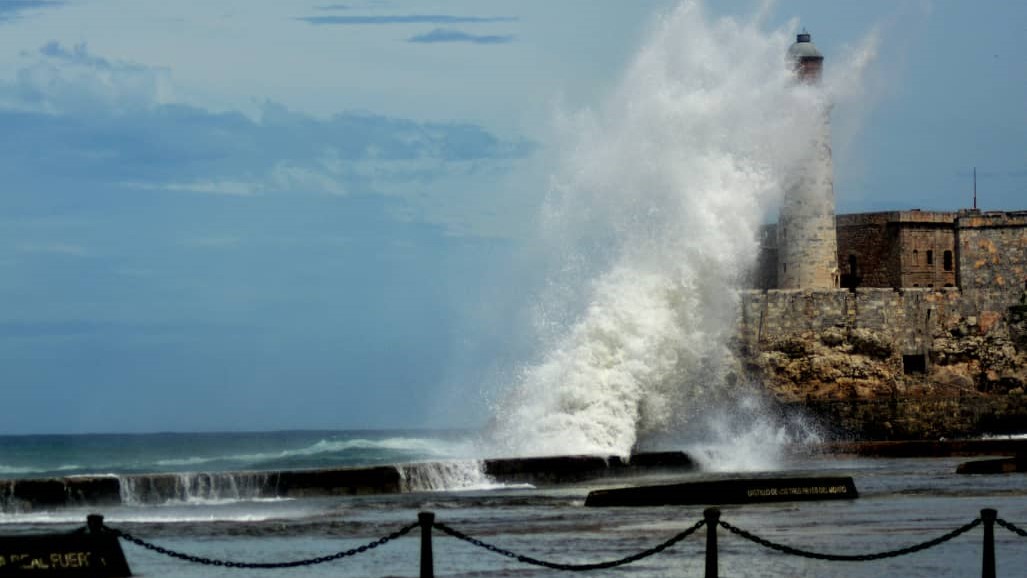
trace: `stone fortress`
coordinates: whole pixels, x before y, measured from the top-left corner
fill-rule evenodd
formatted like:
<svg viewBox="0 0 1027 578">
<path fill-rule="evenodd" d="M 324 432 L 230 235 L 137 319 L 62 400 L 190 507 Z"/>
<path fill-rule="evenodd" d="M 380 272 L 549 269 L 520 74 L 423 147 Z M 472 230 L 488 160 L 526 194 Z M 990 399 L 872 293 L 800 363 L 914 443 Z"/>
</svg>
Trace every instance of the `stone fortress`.
<svg viewBox="0 0 1027 578">
<path fill-rule="evenodd" d="M 949 212 L 914 210 L 835 215 L 828 118 L 825 104 L 821 137 L 805 170 L 786 191 L 777 225 L 764 226 L 759 260 L 743 298 L 736 347 L 749 379 L 764 384 L 782 402 L 801 405 L 845 433 L 874 438 L 927 438 L 986 433 L 1027 433 L 1027 211 L 983 212 L 975 208 Z M 805 32 L 788 51 L 800 82 L 818 82 L 824 59 Z"/>
</svg>

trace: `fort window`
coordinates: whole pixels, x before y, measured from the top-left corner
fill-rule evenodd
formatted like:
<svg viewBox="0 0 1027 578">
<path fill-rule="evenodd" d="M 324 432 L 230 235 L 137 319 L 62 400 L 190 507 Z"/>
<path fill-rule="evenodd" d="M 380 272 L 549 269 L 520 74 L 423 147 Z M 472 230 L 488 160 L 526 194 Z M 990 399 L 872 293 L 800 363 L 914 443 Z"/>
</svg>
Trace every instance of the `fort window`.
<svg viewBox="0 0 1027 578">
<path fill-rule="evenodd" d="M 927 252 L 926 250 L 926 264 L 929 265 L 933 265 L 933 252 L 932 250 L 928 250 Z"/>
<path fill-rule="evenodd" d="M 847 289 L 853 290 L 860 284 L 860 278 L 858 274 L 859 265 L 857 256 L 850 253 L 847 259 L 847 264 L 840 267 L 843 271 L 840 276 L 839 283 L 840 287 Z"/>
<path fill-rule="evenodd" d="M 952 271 L 953 267 L 953 256 L 952 251 L 946 250 L 943 254 L 943 267 L 945 271 Z"/>
<path fill-rule="evenodd" d="M 913 265 L 919 265 L 919 254 L 918 250 L 914 249 L 913 252 Z"/>
<path fill-rule="evenodd" d="M 915 355 L 903 355 L 903 373 L 907 375 L 912 374 L 922 374 L 926 373 L 926 356 L 923 354 L 917 354 Z"/>
</svg>

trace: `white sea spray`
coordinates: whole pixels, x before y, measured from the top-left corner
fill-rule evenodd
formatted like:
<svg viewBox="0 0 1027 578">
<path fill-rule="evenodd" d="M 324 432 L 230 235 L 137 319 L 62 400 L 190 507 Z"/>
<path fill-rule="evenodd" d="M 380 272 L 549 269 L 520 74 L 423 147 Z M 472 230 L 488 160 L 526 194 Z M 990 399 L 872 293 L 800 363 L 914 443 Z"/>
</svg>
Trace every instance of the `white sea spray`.
<svg viewBox="0 0 1027 578">
<path fill-rule="evenodd" d="M 757 257 L 759 225 L 779 203 L 784 187 L 806 159 L 820 125 L 825 94 L 838 99 L 837 90 L 797 84 L 783 56 L 794 38 L 795 22 L 783 30 L 763 31 L 760 19 L 710 18 L 701 2 L 684 2 L 661 19 L 613 94 L 593 110 L 580 111 L 563 117 L 564 153 L 544 210 L 544 234 L 555 258 L 547 290 L 539 297 L 538 324 L 542 351 L 537 361 L 524 367 L 505 396 L 496 403 L 486 445 L 496 455 L 628 454 L 643 440 L 704 424 L 702 415 L 724 414 L 719 430 L 714 421 L 699 435 L 714 440 L 730 431 L 735 438 L 748 435 L 729 422 L 732 406 L 741 394 L 738 364 L 729 345 L 736 329 L 739 292 Z M 753 440 L 785 443 L 785 436 L 764 435 L 776 426 L 753 422 Z M 859 84 L 851 76 L 835 73 L 843 90 Z M 850 66 L 857 71 L 865 69 L 866 50 Z"/>
</svg>

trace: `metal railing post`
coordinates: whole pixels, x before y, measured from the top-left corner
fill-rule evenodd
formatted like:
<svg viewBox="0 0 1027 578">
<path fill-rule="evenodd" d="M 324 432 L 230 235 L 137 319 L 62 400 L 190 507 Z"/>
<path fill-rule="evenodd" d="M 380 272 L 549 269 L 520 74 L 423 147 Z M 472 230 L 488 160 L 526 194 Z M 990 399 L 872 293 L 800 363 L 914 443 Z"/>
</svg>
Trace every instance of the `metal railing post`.
<svg viewBox="0 0 1027 578">
<path fill-rule="evenodd" d="M 97 514 L 87 515 L 87 527 L 90 534 L 99 534 L 102 532 L 104 524 L 104 516 Z"/>
<path fill-rule="evenodd" d="M 980 511 L 981 519 L 983 523 L 983 538 L 982 571 L 982 578 L 996 578 L 996 565 L 994 547 L 994 524 L 997 517 L 997 511 L 994 509 L 987 508 Z"/>
<path fill-rule="evenodd" d="M 421 528 L 420 569 L 420 578 L 434 578 L 432 540 L 432 528 L 434 523 L 435 515 L 433 512 L 422 512 L 418 514 L 418 518 Z"/>
<path fill-rule="evenodd" d="M 706 548 L 705 557 L 705 578 L 718 578 L 718 558 L 717 527 L 719 523 L 721 512 L 718 508 L 706 508 L 703 513 L 707 530 Z"/>
</svg>

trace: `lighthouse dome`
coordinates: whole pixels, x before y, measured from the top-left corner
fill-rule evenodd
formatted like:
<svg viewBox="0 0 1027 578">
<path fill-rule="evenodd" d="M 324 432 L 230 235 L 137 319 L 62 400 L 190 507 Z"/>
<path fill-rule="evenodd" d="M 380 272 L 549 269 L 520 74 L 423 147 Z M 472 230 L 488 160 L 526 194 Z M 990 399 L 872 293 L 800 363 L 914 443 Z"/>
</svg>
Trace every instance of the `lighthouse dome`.
<svg viewBox="0 0 1027 578">
<path fill-rule="evenodd" d="M 823 59 L 823 55 L 811 41 L 811 35 L 806 32 L 798 33 L 796 42 L 789 47 L 788 52 L 788 56 L 794 60 L 813 59 Z"/>
</svg>

